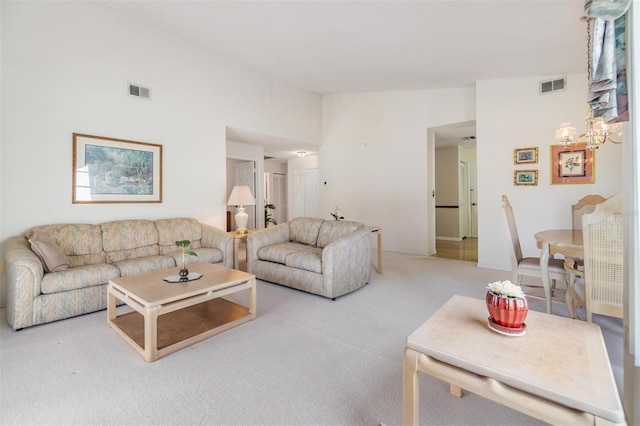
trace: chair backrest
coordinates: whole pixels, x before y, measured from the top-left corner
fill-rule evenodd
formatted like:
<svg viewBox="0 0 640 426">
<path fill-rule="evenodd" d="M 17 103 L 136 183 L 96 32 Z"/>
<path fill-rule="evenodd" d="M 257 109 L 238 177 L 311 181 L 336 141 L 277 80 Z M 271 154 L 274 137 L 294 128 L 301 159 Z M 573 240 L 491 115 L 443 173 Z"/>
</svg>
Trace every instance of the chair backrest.
<svg viewBox="0 0 640 426">
<path fill-rule="evenodd" d="M 597 313 L 617 317 L 623 317 L 623 210 L 622 195 L 618 194 L 597 205 L 593 212 L 582 216 L 583 228 L 585 293 L 587 320 L 591 322 L 591 313 Z"/>
<path fill-rule="evenodd" d="M 519 263 L 523 257 L 513 211 L 512 207 L 507 196 L 502 194 L 502 208 L 505 226 L 509 240 L 509 252 L 513 270 L 517 269 Z"/>
<path fill-rule="evenodd" d="M 572 219 L 573 229 L 580 230 L 582 229 L 582 215 L 593 212 L 597 204 L 599 204 L 607 200 L 605 198 L 596 194 L 592 194 L 584 197 L 571 207 L 572 211 Z"/>
</svg>

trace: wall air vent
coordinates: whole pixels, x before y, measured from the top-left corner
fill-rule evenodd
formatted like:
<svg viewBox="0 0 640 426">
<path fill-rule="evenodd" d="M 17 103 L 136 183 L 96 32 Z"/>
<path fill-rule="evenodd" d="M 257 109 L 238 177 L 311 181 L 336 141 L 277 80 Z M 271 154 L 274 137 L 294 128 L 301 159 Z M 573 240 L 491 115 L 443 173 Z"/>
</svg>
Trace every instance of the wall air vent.
<svg viewBox="0 0 640 426">
<path fill-rule="evenodd" d="M 542 81 L 539 84 L 539 94 L 546 94 L 558 91 L 566 90 L 566 76 L 561 78 L 552 80 Z"/>
<path fill-rule="evenodd" d="M 128 84 L 128 94 L 133 97 L 141 98 L 145 99 L 150 100 L 150 97 L 151 89 L 137 84 L 129 83 Z"/>
</svg>

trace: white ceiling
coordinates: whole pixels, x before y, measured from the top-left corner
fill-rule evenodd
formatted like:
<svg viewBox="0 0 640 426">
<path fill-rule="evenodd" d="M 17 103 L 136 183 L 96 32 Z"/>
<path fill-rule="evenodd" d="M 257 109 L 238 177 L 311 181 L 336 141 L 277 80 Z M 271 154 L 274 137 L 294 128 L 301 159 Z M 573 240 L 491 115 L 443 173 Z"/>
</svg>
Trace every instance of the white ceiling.
<svg viewBox="0 0 640 426">
<path fill-rule="evenodd" d="M 333 93 L 445 88 L 473 86 L 476 80 L 542 75 L 556 76 L 586 71 L 586 28 L 579 18 L 583 15 L 584 0 L 515 0 L 331 1 L 177 1 L 118 1 L 105 3 L 110 7 L 197 44 L 214 53 L 231 59 L 314 92 Z"/>
</svg>

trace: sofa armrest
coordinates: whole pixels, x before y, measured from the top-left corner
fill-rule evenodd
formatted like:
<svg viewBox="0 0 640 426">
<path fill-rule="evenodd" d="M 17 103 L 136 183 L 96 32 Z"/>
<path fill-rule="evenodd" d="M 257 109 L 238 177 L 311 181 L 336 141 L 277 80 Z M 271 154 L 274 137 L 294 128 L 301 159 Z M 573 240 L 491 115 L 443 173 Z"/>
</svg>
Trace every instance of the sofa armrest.
<svg viewBox="0 0 640 426">
<path fill-rule="evenodd" d="M 25 328 L 33 325 L 33 314 L 34 299 L 41 294 L 41 282 L 44 275 L 43 264 L 30 248 L 28 240 L 22 236 L 15 236 L 6 240 L 3 248 L 4 256 L 7 266 L 8 293 L 7 298 L 7 316 L 9 324 L 15 329 Z"/>
<path fill-rule="evenodd" d="M 222 263 L 224 267 L 233 268 L 233 237 L 227 233 L 213 226 L 202 223 L 202 233 L 201 246 L 209 248 L 216 248 L 222 251 L 223 255 Z"/>
<path fill-rule="evenodd" d="M 248 234 L 246 242 L 247 246 L 247 270 L 250 274 L 252 271 L 254 261 L 258 260 L 257 252 L 263 247 L 271 245 L 290 241 L 289 222 L 270 227 Z"/>
<path fill-rule="evenodd" d="M 358 288 L 369 281 L 371 273 L 371 229 L 367 226 L 342 237 L 324 247 L 322 254 L 322 272 L 326 291 L 330 294 L 326 297 L 336 297 Z"/>
</svg>

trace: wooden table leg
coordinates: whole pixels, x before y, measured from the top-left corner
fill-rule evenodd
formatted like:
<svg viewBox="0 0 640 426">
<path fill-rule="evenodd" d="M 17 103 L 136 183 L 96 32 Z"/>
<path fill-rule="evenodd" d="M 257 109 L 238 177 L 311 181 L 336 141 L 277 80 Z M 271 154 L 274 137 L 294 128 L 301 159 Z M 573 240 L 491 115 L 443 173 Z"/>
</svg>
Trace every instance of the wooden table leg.
<svg viewBox="0 0 640 426">
<path fill-rule="evenodd" d="M 239 254 L 240 238 L 234 238 L 234 246 L 233 255 L 234 269 L 239 270 Z"/>
<path fill-rule="evenodd" d="M 550 256 L 550 247 L 549 243 L 544 243 L 542 249 L 540 257 L 541 278 L 543 286 L 546 302 L 546 310 L 548 314 L 551 314 L 552 309 L 551 296 L 551 290 L 549 272 L 548 268 Z"/>
<path fill-rule="evenodd" d="M 403 425 L 419 425 L 419 389 L 418 366 L 418 361 L 419 353 L 409 348 L 405 348 L 403 367 Z"/>
<path fill-rule="evenodd" d="M 256 318 L 257 312 L 257 305 L 256 284 L 256 280 L 255 278 L 250 280 L 251 286 L 249 290 L 249 311 L 251 315 L 252 320 Z"/>
<path fill-rule="evenodd" d="M 111 293 L 111 288 L 110 284 L 108 288 L 107 303 L 107 313 L 108 325 L 111 326 L 111 322 L 115 319 L 117 315 L 116 312 L 116 298 L 112 292 Z"/>
<path fill-rule="evenodd" d="M 158 313 L 158 307 L 153 307 L 151 308 L 145 308 L 144 317 L 144 340 L 145 344 L 144 351 L 144 357 L 147 362 L 152 362 L 158 359 L 157 331 Z"/>
</svg>

